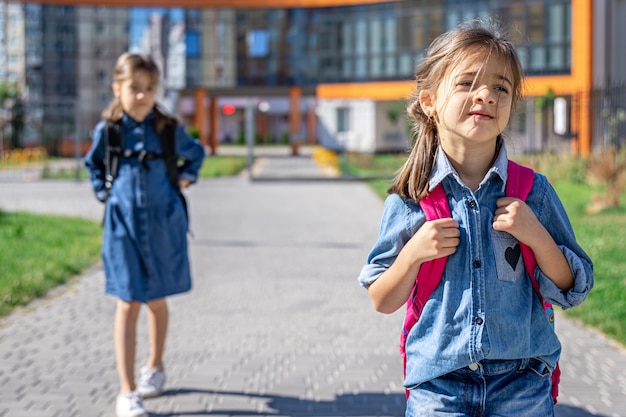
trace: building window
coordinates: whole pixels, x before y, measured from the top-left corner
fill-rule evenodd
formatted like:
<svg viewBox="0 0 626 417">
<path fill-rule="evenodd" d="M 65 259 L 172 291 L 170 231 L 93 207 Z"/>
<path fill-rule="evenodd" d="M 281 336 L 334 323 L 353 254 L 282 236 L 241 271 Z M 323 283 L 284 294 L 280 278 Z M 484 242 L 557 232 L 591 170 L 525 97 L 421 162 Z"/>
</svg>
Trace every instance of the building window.
<svg viewBox="0 0 626 417">
<path fill-rule="evenodd" d="M 337 110 L 337 133 L 346 132 L 350 130 L 350 107 L 338 107 Z"/>
<path fill-rule="evenodd" d="M 269 56 L 269 34 L 267 30 L 250 30 L 247 35 L 248 55 L 253 58 L 261 58 Z"/>
<path fill-rule="evenodd" d="M 200 36 L 198 32 L 186 32 L 186 53 L 188 57 L 200 57 Z"/>
</svg>

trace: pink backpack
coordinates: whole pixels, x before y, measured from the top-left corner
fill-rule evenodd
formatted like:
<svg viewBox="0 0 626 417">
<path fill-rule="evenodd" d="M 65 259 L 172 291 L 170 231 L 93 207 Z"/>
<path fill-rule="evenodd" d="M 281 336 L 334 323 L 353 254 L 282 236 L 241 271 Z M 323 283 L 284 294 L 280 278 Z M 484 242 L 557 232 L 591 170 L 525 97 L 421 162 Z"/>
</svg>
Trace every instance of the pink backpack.
<svg viewBox="0 0 626 417">
<path fill-rule="evenodd" d="M 447 257 L 442 257 L 423 263 L 420 268 L 410 297 L 407 302 L 406 314 L 401 335 L 400 351 L 403 358 L 405 377 L 406 375 L 406 341 L 409 333 L 414 324 L 418 321 L 424 306 L 433 292 L 439 284 L 445 268 Z M 534 173 L 532 169 L 522 166 L 510 160 L 508 166 L 508 178 L 506 186 L 506 195 L 525 200 L 533 185 Z M 448 201 L 443 186 L 440 184 L 426 196 L 420 200 L 420 205 L 428 221 L 440 218 L 447 218 L 451 217 Z M 537 265 L 535 257 L 531 249 L 520 242 L 521 251 L 526 271 L 534 271 Z M 543 304 L 547 316 L 554 327 L 554 311 L 552 305 L 544 300 L 539 291 L 539 286 L 534 277 L 534 273 L 528 273 L 533 287 Z M 560 371 L 558 363 L 552 375 L 552 398 L 556 405 L 560 378 Z M 406 394 L 408 399 L 409 392 L 407 389 Z"/>
</svg>

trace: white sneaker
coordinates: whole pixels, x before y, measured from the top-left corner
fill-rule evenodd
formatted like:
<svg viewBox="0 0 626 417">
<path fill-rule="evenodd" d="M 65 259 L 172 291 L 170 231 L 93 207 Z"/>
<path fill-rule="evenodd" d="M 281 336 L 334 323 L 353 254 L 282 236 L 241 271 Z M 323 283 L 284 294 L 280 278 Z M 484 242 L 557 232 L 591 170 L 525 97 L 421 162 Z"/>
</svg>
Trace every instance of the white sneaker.
<svg viewBox="0 0 626 417">
<path fill-rule="evenodd" d="M 165 380 L 165 371 L 161 368 L 151 368 L 143 367 L 140 371 L 140 375 L 137 390 L 140 395 L 144 398 L 154 397 L 160 395 L 163 391 Z"/>
<path fill-rule="evenodd" d="M 146 417 L 148 416 L 143 406 L 142 398 L 137 391 L 132 391 L 134 392 L 130 392 L 118 395 L 116 403 L 116 417 Z"/>
</svg>

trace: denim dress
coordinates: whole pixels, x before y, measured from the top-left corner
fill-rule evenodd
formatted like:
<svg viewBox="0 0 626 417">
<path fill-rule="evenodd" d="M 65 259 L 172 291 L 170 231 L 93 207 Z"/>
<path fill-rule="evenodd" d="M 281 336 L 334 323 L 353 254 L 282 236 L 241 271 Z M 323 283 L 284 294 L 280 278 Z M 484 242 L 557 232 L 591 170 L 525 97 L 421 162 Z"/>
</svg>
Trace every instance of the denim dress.
<svg viewBox="0 0 626 417">
<path fill-rule="evenodd" d="M 424 306 L 420 319 L 408 334 L 405 388 L 412 389 L 425 382 L 485 360 L 490 361 L 532 359 L 538 360 L 550 370 L 554 369 L 562 348 L 527 275 L 532 273 L 539 284 L 541 293 L 545 300 L 564 308 L 576 306 L 584 300 L 593 286 L 593 262 L 577 242 L 567 215 L 554 189 L 543 175 L 536 173 L 533 186 L 526 202 L 560 248 L 570 266 L 575 282 L 572 289 L 564 293 L 538 268 L 534 271 L 525 271 L 517 240 L 510 234 L 494 230 L 492 225 L 497 199 L 505 195 L 508 159 L 503 146 L 497 159 L 477 189 L 473 191 L 464 184 L 443 151 L 439 149 L 430 182 L 430 190 L 442 182 L 447 195 L 452 215 L 459 224 L 461 242 L 454 253 L 448 258 L 441 282 Z M 367 288 L 392 264 L 406 243 L 427 220 L 418 202 L 392 194 L 386 199 L 378 237 L 358 278 L 361 285 Z"/>
<path fill-rule="evenodd" d="M 181 200 L 170 183 L 164 158 L 148 160 L 142 165 L 136 157 L 120 157 L 118 174 L 109 193 L 105 187 L 105 123 L 101 122 L 94 128 L 92 145 L 84 160 L 96 198 L 106 202 L 102 250 L 102 256 L 106 279 L 105 292 L 126 301 L 146 302 L 191 290 L 191 283 L 187 238 L 188 222 Z M 153 128 L 154 114 L 150 113 L 143 122 L 137 122 L 127 115 L 122 116 L 123 148 L 161 154 L 160 138 Z M 188 135 L 180 124 L 175 130 L 176 151 L 178 156 L 186 161 L 178 177 L 195 182 L 204 158 L 204 150 L 200 143 Z"/>
</svg>

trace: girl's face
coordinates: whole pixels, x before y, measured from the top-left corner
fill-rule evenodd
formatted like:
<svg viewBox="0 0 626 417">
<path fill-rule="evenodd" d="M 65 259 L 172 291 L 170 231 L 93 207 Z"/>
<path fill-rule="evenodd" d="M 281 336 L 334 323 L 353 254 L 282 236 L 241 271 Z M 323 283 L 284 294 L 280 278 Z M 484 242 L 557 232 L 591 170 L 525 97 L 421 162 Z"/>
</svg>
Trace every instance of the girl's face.
<svg viewBox="0 0 626 417">
<path fill-rule="evenodd" d="M 115 96 L 119 98 L 124 112 L 138 122 L 142 122 L 152 110 L 155 104 L 157 88 L 154 78 L 149 72 L 140 70 L 133 73 L 128 79 L 113 83 L 113 89 Z"/>
<path fill-rule="evenodd" d="M 504 130 L 508 123 L 512 107 L 513 80 L 506 61 L 498 56 L 488 57 L 488 50 L 478 48 L 465 58 L 456 67 L 449 70 L 434 94 L 427 92 L 420 93 L 420 101 L 425 111 L 435 118 L 440 139 L 444 145 L 447 141 L 460 141 L 466 146 L 474 144 L 494 144 L 498 135 Z"/>
</svg>

